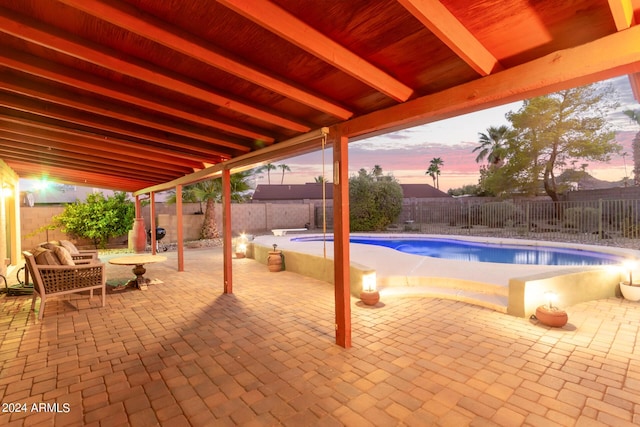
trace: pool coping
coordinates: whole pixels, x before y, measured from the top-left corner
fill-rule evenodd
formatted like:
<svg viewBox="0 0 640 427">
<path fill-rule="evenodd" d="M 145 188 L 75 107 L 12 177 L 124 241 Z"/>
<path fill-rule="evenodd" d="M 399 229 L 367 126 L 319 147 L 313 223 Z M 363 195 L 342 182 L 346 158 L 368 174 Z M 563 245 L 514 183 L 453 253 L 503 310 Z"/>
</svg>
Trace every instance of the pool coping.
<svg viewBox="0 0 640 427">
<path fill-rule="evenodd" d="M 350 253 L 352 294 L 358 297 L 361 273 L 376 271 L 378 287 L 382 297 L 387 294 L 425 295 L 463 301 L 522 317 L 529 317 L 537 305 L 545 303 L 543 294 L 548 290 L 556 292 L 565 306 L 619 294 L 618 286 L 621 270 L 618 266 L 576 267 L 503 264 L 481 262 L 448 260 L 404 253 L 381 246 L 352 243 Z M 322 233 L 306 233 L 281 236 L 257 236 L 251 243 L 265 253 L 275 244 L 291 262 L 287 261 L 287 270 L 333 283 L 333 242 L 295 242 L 290 239 L 302 237 L 323 237 Z M 427 237 L 469 241 L 480 243 L 497 243 L 533 246 L 549 246 L 592 251 L 640 259 L 640 251 L 615 247 L 520 239 L 403 233 L 399 234 L 352 233 L 352 237 L 423 238 Z M 579 282 L 579 293 L 570 287 Z M 266 263 L 266 257 L 257 256 L 257 260 Z M 332 234 L 327 234 L 326 238 L 332 238 Z"/>
</svg>

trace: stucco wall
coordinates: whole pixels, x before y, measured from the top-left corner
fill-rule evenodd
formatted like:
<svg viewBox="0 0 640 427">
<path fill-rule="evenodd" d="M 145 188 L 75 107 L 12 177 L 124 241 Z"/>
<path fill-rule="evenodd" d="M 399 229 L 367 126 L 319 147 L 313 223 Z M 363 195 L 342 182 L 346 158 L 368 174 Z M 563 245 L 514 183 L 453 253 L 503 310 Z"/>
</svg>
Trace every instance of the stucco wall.
<svg viewBox="0 0 640 427">
<path fill-rule="evenodd" d="M 288 205 L 270 204 L 231 204 L 232 233 L 237 234 L 244 232 L 257 234 L 267 232 L 273 228 L 302 228 L 309 222 L 313 228 L 313 204 Z M 22 247 L 29 249 L 44 241 L 50 240 L 71 239 L 59 230 L 37 230 L 51 222 L 51 218 L 62 212 L 64 208 L 60 206 L 35 206 L 20 208 Z M 157 225 L 168 231 L 163 243 L 177 242 L 177 217 L 175 213 L 175 205 L 167 205 L 159 202 L 156 206 Z M 198 239 L 204 216 L 193 214 L 199 210 L 199 204 L 184 204 L 183 209 L 183 232 L 185 241 Z M 220 232 L 222 229 L 222 206 L 217 203 L 215 212 Z M 150 228 L 149 206 L 142 208 L 142 215 L 145 220 L 145 228 Z M 126 243 L 127 236 L 114 238 L 112 242 L 120 244 Z M 90 241 L 81 241 L 73 240 L 80 246 L 91 245 Z"/>
<path fill-rule="evenodd" d="M 20 257 L 20 224 L 18 215 L 19 205 L 19 189 L 18 176 L 0 159 L 0 274 L 7 276 L 9 272 L 7 267 L 16 265 Z M 4 283 L 0 283 L 0 286 L 4 286 Z"/>
</svg>

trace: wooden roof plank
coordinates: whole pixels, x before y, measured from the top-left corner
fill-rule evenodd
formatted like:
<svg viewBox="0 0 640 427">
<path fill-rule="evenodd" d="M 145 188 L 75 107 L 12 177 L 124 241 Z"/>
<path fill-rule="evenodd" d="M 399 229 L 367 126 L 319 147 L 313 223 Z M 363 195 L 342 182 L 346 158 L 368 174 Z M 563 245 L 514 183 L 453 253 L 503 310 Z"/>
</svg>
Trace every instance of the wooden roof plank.
<svg viewBox="0 0 640 427">
<path fill-rule="evenodd" d="M 504 69 L 499 62 L 460 22 L 439 0 L 396 0 L 417 19 L 479 74 L 485 76 Z"/>
<path fill-rule="evenodd" d="M 172 175 L 153 173 L 153 171 L 146 171 L 142 168 L 137 169 L 124 167 L 119 171 L 113 165 L 79 161 L 70 156 L 65 156 L 62 154 L 56 154 L 44 153 L 31 150 L 31 152 L 14 150 L 5 145 L 0 145 L 0 154 L 6 159 L 11 159 L 20 160 L 50 166 L 63 167 L 71 171 L 93 172 L 123 178 L 146 179 L 161 182 L 171 179 Z"/>
<path fill-rule="evenodd" d="M 130 58 L 125 59 L 125 55 L 47 26 L 5 9 L 0 9 L 0 31 L 15 37 L 108 69 L 203 101 L 215 105 L 299 132 L 305 132 L 309 130 L 310 126 L 293 119 L 285 117 L 261 106 L 251 104 L 204 88 L 172 75 L 165 70 Z"/>
<path fill-rule="evenodd" d="M 170 160 L 178 164 L 199 169 L 204 167 L 204 162 L 194 154 L 185 153 L 161 147 L 151 146 L 124 140 L 112 137 L 106 138 L 103 136 L 75 129 L 71 129 L 51 124 L 43 123 L 21 118 L 0 114 L 0 122 L 9 123 L 13 126 L 22 125 L 36 129 L 70 136 L 64 139 L 67 143 L 96 144 L 99 146 L 108 146 L 109 150 L 117 154 L 126 154 L 133 151 L 143 156 L 150 161 L 157 161 Z M 50 138 L 57 141 L 60 137 L 51 134 Z"/>
<path fill-rule="evenodd" d="M 45 152 L 51 150 L 62 150 L 68 157 L 89 160 L 100 160 L 121 165 L 135 165 L 136 168 L 144 167 L 148 169 L 164 172 L 169 171 L 181 173 L 191 173 L 194 169 L 167 162 L 150 162 L 134 150 L 130 150 L 124 155 L 114 155 L 109 146 L 104 144 L 101 146 L 93 146 L 86 144 L 73 144 L 59 141 L 55 141 L 48 135 L 37 136 L 26 132 L 18 132 L 12 129 L 4 130 L 0 130 L 0 137 L 8 141 L 14 141 L 25 144 L 25 150 L 28 150 L 27 144 L 39 147 L 40 151 Z"/>
<path fill-rule="evenodd" d="M 174 147 L 201 152 L 202 159 L 208 159 L 214 162 L 231 157 L 230 153 L 196 144 L 196 141 L 190 142 L 177 136 L 169 138 L 161 133 L 146 129 L 133 127 L 126 124 L 116 123 L 106 118 L 97 116 L 93 117 L 78 111 L 73 111 L 63 108 L 50 108 L 46 104 L 0 92 L 0 106 L 19 111 L 27 112 L 62 121 L 117 134 L 167 144 Z"/>
<path fill-rule="evenodd" d="M 249 65 L 240 59 L 209 44 L 205 40 L 200 40 L 176 27 L 172 27 L 163 22 L 148 15 L 143 15 L 137 10 L 123 3 L 117 6 L 96 0 L 61 0 L 61 2 L 143 37 L 231 74 L 318 110 L 325 112 L 343 120 L 351 117 L 353 112 L 338 104 L 313 93 L 268 72 Z"/>
<path fill-rule="evenodd" d="M 204 129 L 198 129 L 192 126 L 187 126 L 171 120 L 161 120 L 146 114 L 108 102 L 95 100 L 72 93 L 68 93 L 49 87 L 44 87 L 33 82 L 26 82 L 0 72 L 0 89 L 32 98 L 92 113 L 106 117 L 116 119 L 150 128 L 156 130 L 160 130 L 170 133 L 187 137 L 244 152 L 249 152 L 250 148 L 245 145 L 236 142 L 228 141 Z"/>
<path fill-rule="evenodd" d="M 244 0 L 217 0 L 222 4 L 246 18 L 276 34 L 291 43 L 314 55 L 335 67 L 381 92 L 400 103 L 410 98 L 413 93 L 412 89 L 331 39 L 319 31 L 303 22 L 283 9 L 272 3 L 264 1 L 254 2 L 248 2 Z"/>
<path fill-rule="evenodd" d="M 112 189 L 124 191 L 134 191 L 135 189 L 150 185 L 153 181 L 132 178 L 124 179 L 99 173 L 83 171 L 75 171 L 55 166 L 48 166 L 30 163 L 18 160 L 8 160 L 6 163 L 22 177 L 32 179 L 39 179 L 43 177 L 51 178 L 61 183 L 76 185 L 87 185 L 107 189 Z"/>
<path fill-rule="evenodd" d="M 133 88 L 124 91 L 112 82 L 59 64 L 37 58 L 12 49 L 0 49 L 0 64 L 8 68 L 32 75 L 68 86 L 77 88 L 139 107 L 183 119 L 235 135 L 269 143 L 275 141 L 274 137 L 263 130 L 221 118 L 214 118 L 209 112 L 193 111 L 187 106 L 179 104 L 167 99 L 158 99 Z"/>
<path fill-rule="evenodd" d="M 635 26 L 626 30 L 618 32 L 583 45 L 550 54 L 519 66 L 513 67 L 471 82 L 453 87 L 435 94 L 429 95 L 398 105 L 361 116 L 336 126 L 339 132 L 352 138 L 358 138 L 432 122 L 483 109 L 601 80 L 625 74 L 640 72 L 640 26 Z"/>
</svg>

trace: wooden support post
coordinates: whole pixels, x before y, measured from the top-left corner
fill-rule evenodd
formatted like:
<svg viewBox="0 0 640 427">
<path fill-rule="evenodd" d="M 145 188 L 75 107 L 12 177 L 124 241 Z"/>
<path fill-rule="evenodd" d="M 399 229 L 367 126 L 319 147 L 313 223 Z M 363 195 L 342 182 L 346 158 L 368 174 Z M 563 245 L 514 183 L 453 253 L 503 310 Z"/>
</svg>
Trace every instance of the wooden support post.
<svg viewBox="0 0 640 427">
<path fill-rule="evenodd" d="M 154 191 L 149 193 L 150 203 L 150 223 L 151 237 L 150 241 L 151 247 L 151 251 L 152 255 L 156 255 L 156 238 L 155 234 L 156 224 L 155 201 L 155 195 Z"/>
<path fill-rule="evenodd" d="M 178 271 L 183 272 L 184 270 L 184 257 L 183 216 L 182 193 L 182 185 L 176 185 L 176 215 L 177 219 L 176 223 L 176 227 L 177 237 L 176 235 L 177 243 Z"/>
<path fill-rule="evenodd" d="M 350 267 L 349 236 L 350 225 L 349 218 L 349 193 L 348 170 L 348 137 L 336 134 L 333 141 L 333 156 L 334 184 L 333 195 L 334 217 L 334 274 L 336 333 L 336 343 L 345 348 L 351 348 L 351 311 L 350 288 Z"/>
<path fill-rule="evenodd" d="M 232 272 L 232 240 L 231 217 L 231 194 L 230 171 L 225 168 L 222 172 L 222 184 L 223 206 L 223 251 L 224 285 L 224 293 L 233 293 Z"/>
</svg>

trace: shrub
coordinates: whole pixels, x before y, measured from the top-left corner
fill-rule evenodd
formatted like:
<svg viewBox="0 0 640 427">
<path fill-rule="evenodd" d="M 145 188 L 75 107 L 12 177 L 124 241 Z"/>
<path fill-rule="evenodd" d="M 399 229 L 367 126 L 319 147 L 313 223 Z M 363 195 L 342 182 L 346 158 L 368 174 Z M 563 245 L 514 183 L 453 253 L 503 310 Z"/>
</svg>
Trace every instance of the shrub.
<svg viewBox="0 0 640 427">
<path fill-rule="evenodd" d="M 497 227 L 501 228 L 508 224 L 512 226 L 516 223 L 519 223 L 522 215 L 521 210 L 512 203 L 512 202 L 507 201 L 502 202 L 492 202 L 483 204 L 480 208 L 480 213 L 479 224 L 494 228 Z"/>
<path fill-rule="evenodd" d="M 400 214 L 402 209 L 403 194 L 402 189 L 395 179 L 388 177 L 384 179 L 376 179 L 370 175 L 361 173 L 357 176 L 351 177 L 349 181 L 350 209 L 350 231 L 375 231 L 384 230 L 388 226 L 396 221 Z"/>
<path fill-rule="evenodd" d="M 564 215 L 563 215 L 565 227 L 573 228 L 581 232 L 586 232 L 593 231 L 598 229 L 599 217 L 600 214 L 598 209 L 586 207 L 586 208 L 577 207 L 573 208 L 568 208 L 564 210 Z"/>
<path fill-rule="evenodd" d="M 134 204 L 126 198 L 126 193 L 118 192 L 106 199 L 102 193 L 95 193 L 88 195 L 85 202 L 77 201 L 71 204 L 66 205 L 64 211 L 52 219 L 57 226 L 61 227 L 62 231 L 74 237 L 86 238 L 92 240 L 95 246 L 106 247 L 109 238 L 120 236 L 127 233 L 132 227 L 134 221 L 135 209 Z"/>
</svg>

